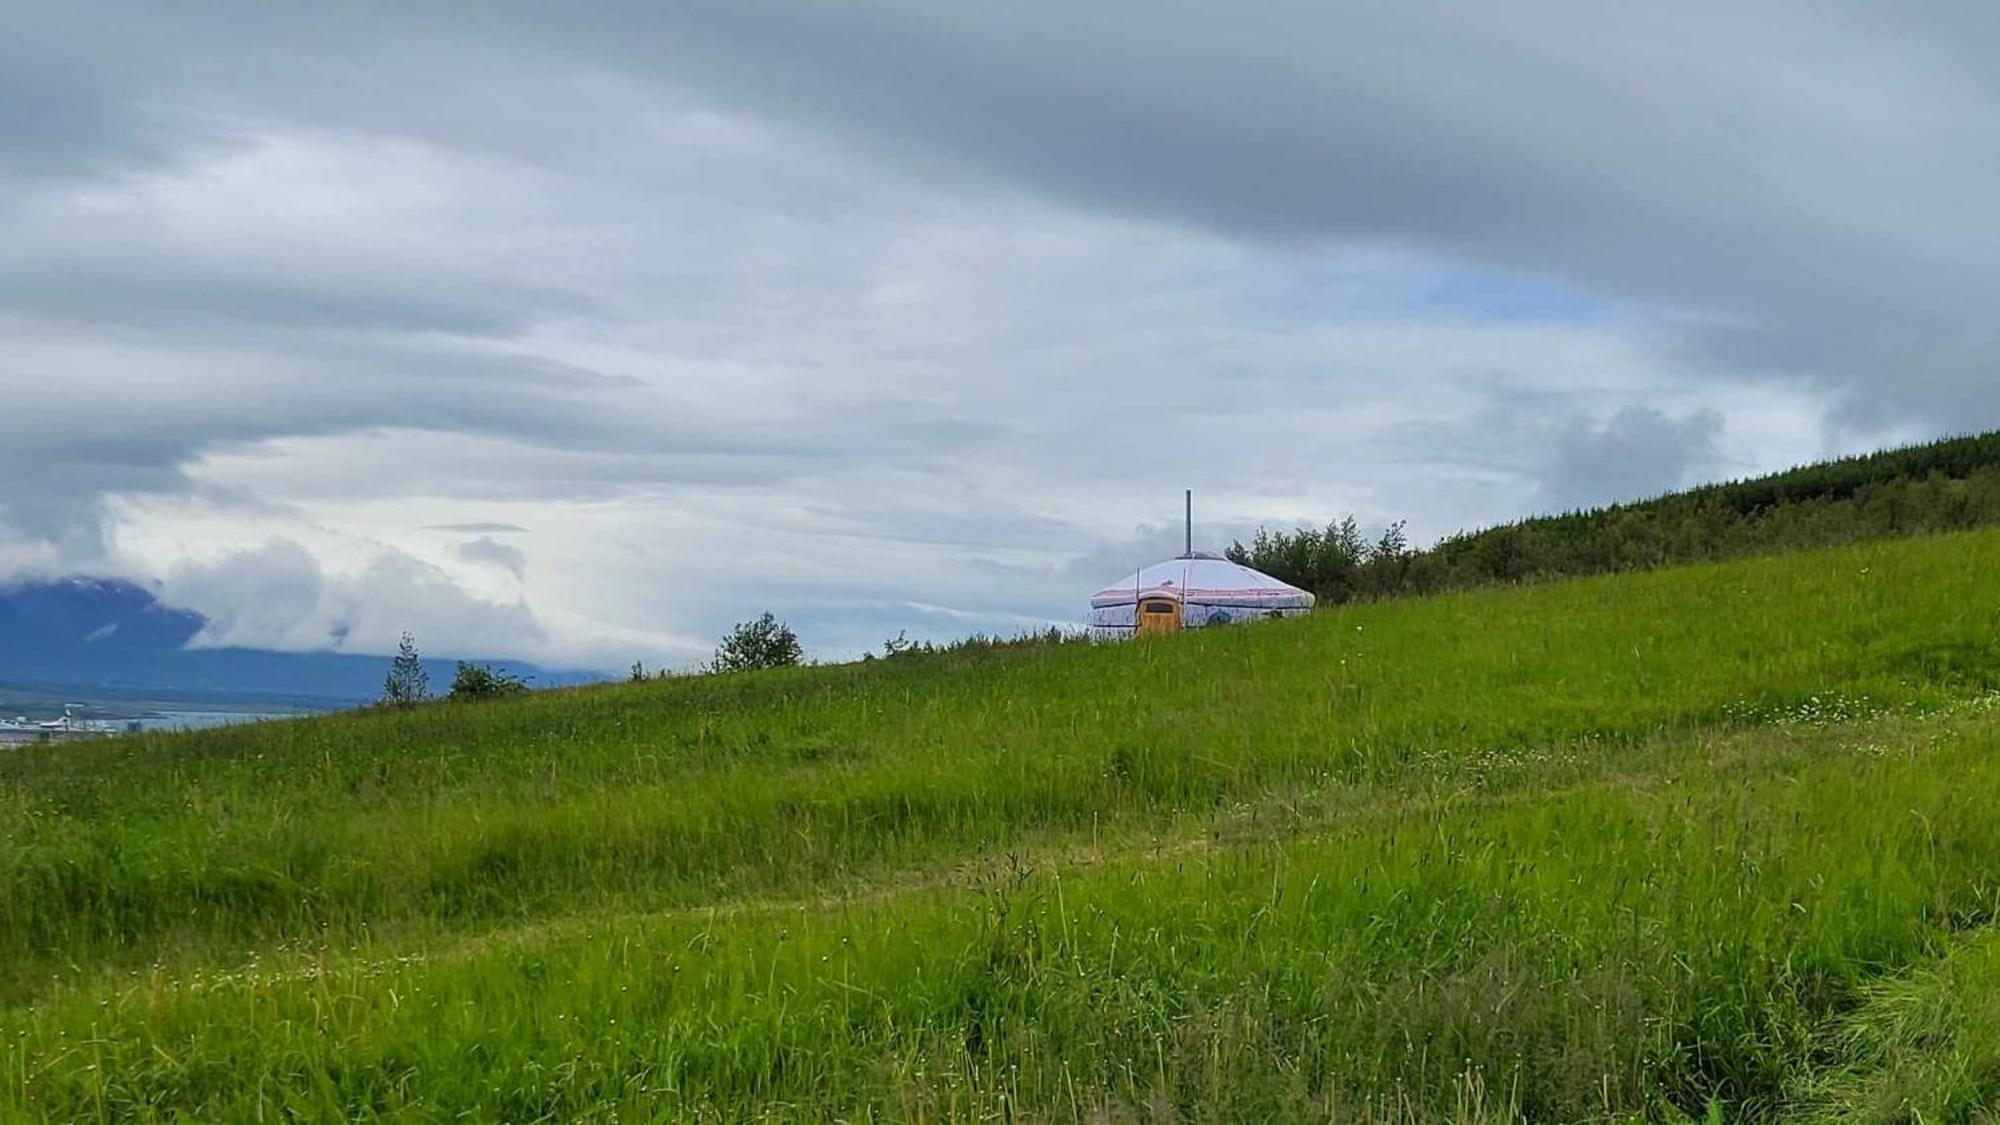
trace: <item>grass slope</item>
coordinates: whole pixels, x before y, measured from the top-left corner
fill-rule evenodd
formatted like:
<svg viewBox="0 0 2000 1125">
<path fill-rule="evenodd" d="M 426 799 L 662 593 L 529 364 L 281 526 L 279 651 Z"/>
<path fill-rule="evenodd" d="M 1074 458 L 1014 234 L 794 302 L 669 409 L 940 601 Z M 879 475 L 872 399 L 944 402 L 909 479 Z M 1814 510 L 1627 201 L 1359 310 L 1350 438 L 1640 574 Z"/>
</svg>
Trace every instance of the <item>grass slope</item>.
<svg viewBox="0 0 2000 1125">
<path fill-rule="evenodd" d="M 1297 620 L 1111 648 L 1070 645 L 550 693 L 502 703 L 353 715 L 0 757 L 0 1115 L 34 1118 L 686 1119 L 691 1117 L 1557 1119 L 1690 1115 L 1966 1118 L 1995 1101 L 1991 1006 L 1943 1003 L 1954 982 L 1994 977 L 1985 931 L 2000 908 L 2000 710 L 2000 534 L 1982 532 L 1559 584 L 1348 607 Z"/>
<path fill-rule="evenodd" d="M 1807 465 L 1762 477 L 1712 484 L 1602 508 L 1537 517 L 1446 537 L 1430 547 L 1412 552 L 1400 546 L 1400 525 L 1383 543 L 1368 544 L 1351 521 L 1321 530 L 1259 531 L 1250 545 L 1232 544 L 1229 557 L 1318 594 L 1323 604 L 1532 580 L 1550 580 L 1832 546 L 1872 539 L 1967 530 L 2000 524 L 2000 432 L 1989 432 Z"/>
</svg>

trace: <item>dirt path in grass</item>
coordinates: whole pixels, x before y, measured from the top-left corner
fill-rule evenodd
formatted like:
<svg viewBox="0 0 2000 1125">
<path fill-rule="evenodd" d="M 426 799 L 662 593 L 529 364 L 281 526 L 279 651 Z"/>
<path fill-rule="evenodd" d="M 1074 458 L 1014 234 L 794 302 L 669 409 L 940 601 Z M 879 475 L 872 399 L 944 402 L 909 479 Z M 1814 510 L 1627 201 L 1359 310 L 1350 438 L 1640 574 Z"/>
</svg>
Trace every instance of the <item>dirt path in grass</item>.
<svg viewBox="0 0 2000 1125">
<path fill-rule="evenodd" d="M 1677 775 L 1780 768 L 1824 755 L 1931 741 L 2000 715 L 1995 706 L 1969 706 L 1923 716 L 1893 716 L 1833 726 L 1759 727 L 1725 731 L 1685 732 L 1636 748 L 1595 747 L 1565 755 L 1528 752 L 1506 759 L 1457 756 L 1395 784 L 1273 792 L 1199 820 L 1187 813 L 1168 831 L 1143 832 L 1127 827 L 1085 840 L 1069 833 L 943 864 L 882 872 L 834 892 L 800 896 L 747 896 L 716 902 L 627 911 L 583 913 L 530 922 L 454 938 L 412 938 L 406 952 L 374 955 L 313 951 L 289 965 L 267 962 L 220 973 L 195 972 L 208 986 L 226 980 L 259 983 L 312 978 L 332 970 L 458 961 L 498 949 L 529 949 L 619 928 L 867 908 L 910 896 L 999 885 L 1037 875 L 1062 875 L 1124 864 L 1166 863 L 1222 851 L 1268 846 L 1456 808 L 1496 808 L 1605 790 L 1622 790 L 1637 798 L 1669 787 Z"/>
</svg>

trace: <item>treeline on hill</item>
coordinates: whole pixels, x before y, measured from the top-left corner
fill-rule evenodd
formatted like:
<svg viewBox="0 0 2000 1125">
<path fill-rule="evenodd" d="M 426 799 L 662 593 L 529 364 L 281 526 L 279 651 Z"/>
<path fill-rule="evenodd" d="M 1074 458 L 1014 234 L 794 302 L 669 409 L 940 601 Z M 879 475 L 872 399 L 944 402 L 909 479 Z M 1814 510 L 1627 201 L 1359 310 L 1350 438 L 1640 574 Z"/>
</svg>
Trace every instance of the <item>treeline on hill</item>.
<svg viewBox="0 0 2000 1125">
<path fill-rule="evenodd" d="M 2000 430 L 1815 464 L 1759 478 L 1709 485 L 1642 501 L 1539 518 L 1444 538 L 1429 549 L 1410 550 L 1399 521 L 1371 542 L 1351 517 L 1323 529 L 1260 530 L 1250 544 L 1232 543 L 1226 557 L 1313 592 L 1325 602 L 1448 590 L 1480 585 L 1580 576 L 1847 543 L 1870 538 L 1947 531 L 2000 523 Z"/>
</svg>

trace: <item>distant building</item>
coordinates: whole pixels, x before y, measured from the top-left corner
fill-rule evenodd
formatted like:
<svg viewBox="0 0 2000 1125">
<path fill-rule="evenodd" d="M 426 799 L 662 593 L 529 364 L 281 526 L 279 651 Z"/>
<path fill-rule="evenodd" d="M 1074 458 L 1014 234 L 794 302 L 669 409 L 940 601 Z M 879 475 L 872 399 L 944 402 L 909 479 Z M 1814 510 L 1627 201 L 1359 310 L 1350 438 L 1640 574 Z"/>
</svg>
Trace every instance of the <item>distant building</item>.
<svg viewBox="0 0 2000 1125">
<path fill-rule="evenodd" d="M 1092 629 L 1111 634 L 1146 634 L 1304 614 L 1313 607 L 1315 595 L 1260 572 L 1205 552 L 1192 552 L 1143 568 L 1125 580 L 1098 591 L 1091 599 L 1090 624 Z"/>
</svg>

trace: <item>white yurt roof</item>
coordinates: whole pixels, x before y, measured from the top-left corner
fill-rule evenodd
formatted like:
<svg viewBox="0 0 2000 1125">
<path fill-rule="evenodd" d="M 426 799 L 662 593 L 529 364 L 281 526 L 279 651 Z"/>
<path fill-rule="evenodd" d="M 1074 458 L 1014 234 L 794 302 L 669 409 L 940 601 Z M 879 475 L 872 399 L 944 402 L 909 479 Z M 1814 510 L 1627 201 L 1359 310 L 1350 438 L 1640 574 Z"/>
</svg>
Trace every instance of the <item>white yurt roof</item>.
<svg viewBox="0 0 2000 1125">
<path fill-rule="evenodd" d="M 1251 568 L 1213 555 L 1199 553 L 1167 560 L 1143 568 L 1120 583 L 1099 590 L 1090 600 L 1093 609 L 1134 604 L 1140 598 L 1165 594 L 1187 603 L 1278 609 L 1312 607 L 1314 595 Z"/>
</svg>

